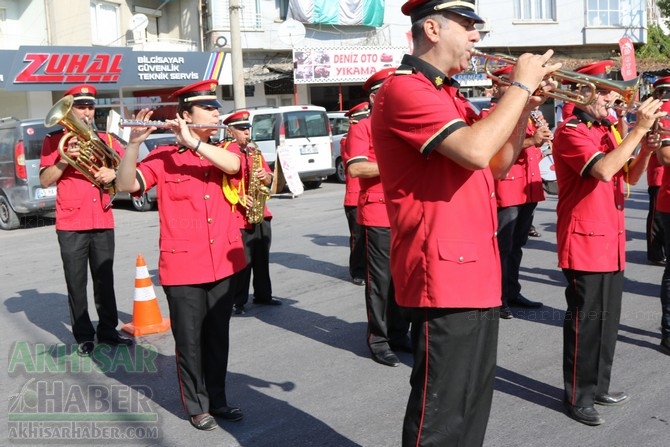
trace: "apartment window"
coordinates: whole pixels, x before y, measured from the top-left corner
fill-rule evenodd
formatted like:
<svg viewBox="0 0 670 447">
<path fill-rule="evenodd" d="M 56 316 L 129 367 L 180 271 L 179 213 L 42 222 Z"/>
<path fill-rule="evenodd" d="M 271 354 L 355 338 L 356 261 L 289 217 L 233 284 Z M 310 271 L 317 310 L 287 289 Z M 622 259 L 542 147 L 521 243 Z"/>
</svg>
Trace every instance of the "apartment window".
<svg viewBox="0 0 670 447">
<path fill-rule="evenodd" d="M 514 5 L 514 16 L 516 20 L 555 20 L 555 0 L 515 0 Z"/>
<path fill-rule="evenodd" d="M 260 9 L 260 0 L 238 0 L 240 7 L 240 26 L 242 30 L 257 30 L 262 28 Z M 230 30 L 229 10 L 230 12 L 229 0 L 219 1 L 212 1 L 210 5 L 212 24 L 213 28 Z"/>
<path fill-rule="evenodd" d="M 623 26 L 621 10 L 625 6 L 630 6 L 629 2 L 617 0 L 589 0 L 587 8 L 587 17 L 588 25 L 598 27 L 619 26 Z"/>
<path fill-rule="evenodd" d="M 96 45 L 117 46 L 125 43 L 122 38 L 126 36 L 120 34 L 119 15 L 119 9 L 118 5 L 105 2 L 94 1 L 90 3 L 91 11 L 91 25 L 92 43 Z"/>
<path fill-rule="evenodd" d="M 0 8 L 0 34 L 1 34 L 5 33 L 7 17 L 6 19 L 6 8 Z"/>
</svg>

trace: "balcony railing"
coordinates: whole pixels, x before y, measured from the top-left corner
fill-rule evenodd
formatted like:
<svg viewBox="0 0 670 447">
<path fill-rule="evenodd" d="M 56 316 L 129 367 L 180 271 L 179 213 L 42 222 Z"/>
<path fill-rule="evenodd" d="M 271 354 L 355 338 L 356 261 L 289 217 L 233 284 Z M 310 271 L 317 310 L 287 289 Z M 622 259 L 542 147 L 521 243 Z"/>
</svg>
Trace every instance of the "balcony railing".
<svg viewBox="0 0 670 447">
<path fill-rule="evenodd" d="M 189 40 L 168 38 L 148 38 L 150 39 L 132 40 L 127 40 L 127 46 L 132 48 L 137 51 L 197 51 L 199 50 L 197 42 Z"/>
</svg>

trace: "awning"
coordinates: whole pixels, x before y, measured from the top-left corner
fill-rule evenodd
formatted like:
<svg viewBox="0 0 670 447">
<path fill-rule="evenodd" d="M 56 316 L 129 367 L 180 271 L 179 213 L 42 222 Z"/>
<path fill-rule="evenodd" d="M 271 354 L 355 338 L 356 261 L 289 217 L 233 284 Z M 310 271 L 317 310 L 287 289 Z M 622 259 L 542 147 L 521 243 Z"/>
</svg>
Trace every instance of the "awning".
<svg viewBox="0 0 670 447">
<path fill-rule="evenodd" d="M 292 77 L 293 75 L 293 62 L 281 62 L 277 63 L 257 64 L 244 69 L 244 77 L 245 85 L 253 85 L 275 80 Z"/>
</svg>

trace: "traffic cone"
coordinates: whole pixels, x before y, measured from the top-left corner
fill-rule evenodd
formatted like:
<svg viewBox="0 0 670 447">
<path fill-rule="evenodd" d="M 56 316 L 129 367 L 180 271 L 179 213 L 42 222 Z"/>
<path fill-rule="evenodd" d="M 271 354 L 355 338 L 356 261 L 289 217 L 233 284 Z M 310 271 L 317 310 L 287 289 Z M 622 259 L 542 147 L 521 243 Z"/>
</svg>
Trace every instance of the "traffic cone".
<svg viewBox="0 0 670 447">
<path fill-rule="evenodd" d="M 162 318 L 153 286 L 147 267 L 145 260 L 140 252 L 137 257 L 136 264 L 136 272 L 133 311 L 133 321 L 122 326 L 122 330 L 134 336 L 138 336 L 163 332 L 167 331 L 170 327 L 170 320 L 167 318 Z"/>
</svg>

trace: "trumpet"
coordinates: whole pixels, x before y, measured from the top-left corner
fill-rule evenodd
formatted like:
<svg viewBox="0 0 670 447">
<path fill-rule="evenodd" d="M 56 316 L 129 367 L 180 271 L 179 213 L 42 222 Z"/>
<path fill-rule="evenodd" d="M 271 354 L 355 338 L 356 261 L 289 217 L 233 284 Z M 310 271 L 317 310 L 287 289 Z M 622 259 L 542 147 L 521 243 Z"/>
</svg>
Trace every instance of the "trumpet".
<svg viewBox="0 0 670 447">
<path fill-rule="evenodd" d="M 566 70 L 557 70 L 549 75 L 554 79 L 562 83 L 575 84 L 579 89 L 550 91 L 537 90 L 534 95 L 552 98 L 580 105 L 588 105 L 595 102 L 598 90 L 616 91 L 621 97 L 621 107 L 630 108 L 634 106 L 636 96 L 640 86 L 641 77 L 627 81 L 614 81 Z M 517 59 L 511 56 L 487 54 L 474 50 L 472 56 L 485 58 L 484 70 L 489 78 L 502 85 L 511 86 L 511 81 L 492 74 L 493 72 L 505 65 L 516 65 Z"/>
<path fill-rule="evenodd" d="M 155 120 L 150 120 L 146 121 L 140 120 L 120 119 L 118 123 L 119 127 L 147 127 L 166 128 L 171 127 L 163 121 Z M 188 123 L 187 127 L 191 128 L 208 129 L 224 129 L 228 127 L 224 124 L 200 124 Z"/>
</svg>

